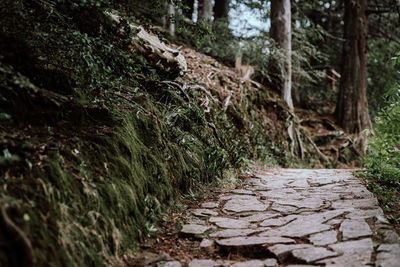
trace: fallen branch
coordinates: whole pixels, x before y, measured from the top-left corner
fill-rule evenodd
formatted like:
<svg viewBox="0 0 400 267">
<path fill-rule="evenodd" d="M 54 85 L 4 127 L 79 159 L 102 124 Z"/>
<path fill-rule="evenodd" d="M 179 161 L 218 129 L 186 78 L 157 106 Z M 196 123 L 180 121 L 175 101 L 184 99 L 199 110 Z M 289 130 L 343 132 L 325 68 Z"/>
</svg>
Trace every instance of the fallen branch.
<svg viewBox="0 0 400 267">
<path fill-rule="evenodd" d="M 186 93 L 184 88 L 182 86 L 175 82 L 171 81 L 162 81 L 161 83 L 171 86 L 173 86 L 179 89 L 185 97 L 186 98 L 188 102 L 190 102 L 190 98 L 188 94 Z"/>
<path fill-rule="evenodd" d="M 165 70 L 172 69 L 178 70 L 181 74 L 187 70 L 187 64 L 184 56 L 180 52 L 179 50 L 173 49 L 169 47 L 164 43 L 155 35 L 148 32 L 141 26 L 139 26 L 129 23 L 128 25 L 132 32 L 136 33 L 133 38 L 132 43 L 136 50 L 136 51 L 150 59 L 154 63 L 155 67 L 161 65 Z M 121 17 L 115 14 L 110 12 L 106 12 L 107 15 L 117 23 L 121 22 Z"/>
</svg>

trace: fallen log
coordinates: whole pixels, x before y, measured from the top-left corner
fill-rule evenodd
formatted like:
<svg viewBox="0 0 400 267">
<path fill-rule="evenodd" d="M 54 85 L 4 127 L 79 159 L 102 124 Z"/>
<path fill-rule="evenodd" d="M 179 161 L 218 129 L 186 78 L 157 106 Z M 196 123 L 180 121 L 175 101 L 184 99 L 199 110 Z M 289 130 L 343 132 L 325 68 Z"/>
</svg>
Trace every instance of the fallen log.
<svg viewBox="0 0 400 267">
<path fill-rule="evenodd" d="M 178 72 L 181 76 L 187 69 L 187 64 L 184 56 L 177 50 L 171 48 L 161 41 L 159 39 L 157 36 L 146 31 L 142 26 L 133 24 L 134 23 L 128 23 L 128 25 L 132 31 L 135 33 L 133 38 L 132 43 L 136 51 L 148 59 L 156 67 L 160 67 L 165 70 L 169 70 Z M 119 16 L 110 12 L 106 12 L 107 15 L 118 24 L 121 22 L 122 18 Z"/>
</svg>

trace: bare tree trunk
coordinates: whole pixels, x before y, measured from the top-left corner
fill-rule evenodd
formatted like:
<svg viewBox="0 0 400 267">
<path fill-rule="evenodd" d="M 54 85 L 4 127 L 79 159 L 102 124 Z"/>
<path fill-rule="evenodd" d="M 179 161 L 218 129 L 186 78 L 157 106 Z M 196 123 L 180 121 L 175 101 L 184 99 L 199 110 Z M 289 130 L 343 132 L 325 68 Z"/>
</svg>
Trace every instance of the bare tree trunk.
<svg viewBox="0 0 400 267">
<path fill-rule="evenodd" d="M 290 0 L 271 0 L 271 25 L 270 34 L 280 48 L 284 50 L 285 57 L 284 62 L 281 66 L 279 71 L 283 80 L 282 84 L 278 85 L 282 96 L 291 111 L 294 111 L 294 109 L 291 92 L 292 88 L 292 69 L 291 54 L 292 50 L 291 37 L 291 9 Z M 295 145 L 294 134 L 295 132 L 293 120 L 290 120 L 288 128 L 288 133 L 290 140 L 290 147 L 291 155 L 294 156 Z"/>
<path fill-rule="evenodd" d="M 171 36 L 174 36 L 175 34 L 175 8 L 173 4 L 169 3 L 168 6 L 168 31 Z"/>
<path fill-rule="evenodd" d="M 202 20 L 206 22 L 209 26 L 211 23 L 213 12 L 212 0 L 199 0 L 198 3 L 198 20 Z"/>
<path fill-rule="evenodd" d="M 366 39 L 368 27 L 366 14 L 367 0 L 358 0 L 354 1 L 345 1 L 344 28 L 344 36 L 345 42 L 343 48 L 342 75 L 340 85 L 338 100 L 335 113 L 338 124 L 346 131 L 350 133 L 358 133 L 365 129 L 371 129 L 371 123 L 368 111 L 368 104 L 366 95 L 367 77 L 367 56 Z"/>
<path fill-rule="evenodd" d="M 215 20 L 222 19 L 228 20 L 229 10 L 229 0 L 215 0 L 214 11 L 214 18 Z"/>
<path fill-rule="evenodd" d="M 293 110 L 293 103 L 291 94 L 292 80 L 292 69 L 291 54 L 292 50 L 291 41 L 291 13 L 290 0 L 271 0 L 271 23 L 270 36 L 274 39 L 278 46 L 284 50 L 285 54 L 284 64 L 282 66 L 280 70 L 283 80 L 283 84 L 279 85 L 281 92 L 283 98 L 288 105 L 291 110 Z"/>
</svg>

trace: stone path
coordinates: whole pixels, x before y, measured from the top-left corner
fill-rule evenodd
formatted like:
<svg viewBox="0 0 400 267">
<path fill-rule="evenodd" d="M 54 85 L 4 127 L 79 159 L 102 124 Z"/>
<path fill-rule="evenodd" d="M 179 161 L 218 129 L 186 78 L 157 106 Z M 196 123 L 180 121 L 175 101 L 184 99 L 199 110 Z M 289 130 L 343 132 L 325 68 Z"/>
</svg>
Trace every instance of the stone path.
<svg viewBox="0 0 400 267">
<path fill-rule="evenodd" d="M 170 257 L 160 261 L 147 262 L 148 266 L 169 267 L 187 266 L 191 267 L 212 266 L 256 267 L 261 266 L 388 266 L 400 266 L 400 238 L 386 219 L 375 197 L 363 186 L 362 182 L 347 170 L 333 170 L 274 169 L 258 173 L 244 183 L 241 188 L 222 193 L 217 201 L 205 202 L 196 208 L 188 210 L 188 214 L 183 219 L 185 223 L 179 232 L 179 239 L 184 239 L 186 246 L 191 246 L 204 253 L 194 253 L 190 260 Z"/>
</svg>

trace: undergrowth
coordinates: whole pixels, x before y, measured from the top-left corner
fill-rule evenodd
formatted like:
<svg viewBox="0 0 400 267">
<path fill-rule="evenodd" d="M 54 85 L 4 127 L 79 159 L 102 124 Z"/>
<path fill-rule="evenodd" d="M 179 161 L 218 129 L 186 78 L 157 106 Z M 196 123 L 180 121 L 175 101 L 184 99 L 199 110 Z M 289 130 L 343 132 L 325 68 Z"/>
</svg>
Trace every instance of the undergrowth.
<svg viewBox="0 0 400 267">
<path fill-rule="evenodd" d="M 400 227 L 400 203 L 399 199 L 400 193 L 400 134 L 399 130 L 400 126 L 400 92 L 398 86 L 386 94 L 386 105 L 378 114 L 375 119 L 375 128 L 369 140 L 368 146 L 369 152 L 363 160 L 363 166 L 367 169 L 359 174 L 368 179 L 368 185 L 377 196 L 386 212 L 388 212 L 392 221 Z M 393 58 L 394 64 L 398 66 L 400 54 Z"/>
<path fill-rule="evenodd" d="M 200 104 L 202 95 L 197 91 L 190 92 L 190 100 L 176 88 L 162 82 L 178 78 L 176 73 L 166 71 L 150 63 L 131 47 L 132 34 L 125 25 L 115 25 L 103 11 L 109 10 L 108 1 L 48 1 L 36 0 L 32 1 L 3 1 L 0 5 L 0 197 L 2 207 L 8 206 L 7 215 L 26 235 L 32 244 L 38 266 L 97 266 L 121 263 L 121 256 L 135 249 L 138 240 L 153 234 L 162 214 L 179 196 L 197 189 L 200 184 L 216 183 L 229 173 L 244 166 L 246 159 L 271 161 L 276 157 L 279 164 L 286 164 L 287 139 L 279 134 L 272 136 L 265 135 L 268 124 L 262 123 L 262 115 L 258 109 L 270 108 L 262 92 L 250 92 L 242 102 L 230 106 L 225 113 L 220 103 L 213 103 L 208 113 Z M 23 251 L 15 243 L 6 241 L 12 230 L 2 225 L 0 239 L 3 245 L 0 254 L 1 264 L 5 266 L 19 266 Z M 278 107 L 282 122 L 287 121 L 288 115 L 283 105 Z"/>
</svg>

